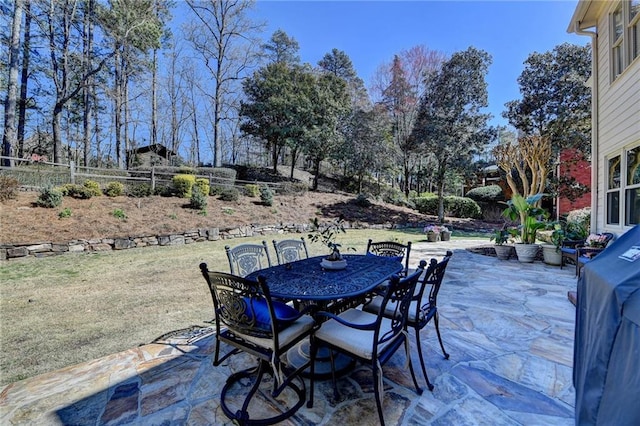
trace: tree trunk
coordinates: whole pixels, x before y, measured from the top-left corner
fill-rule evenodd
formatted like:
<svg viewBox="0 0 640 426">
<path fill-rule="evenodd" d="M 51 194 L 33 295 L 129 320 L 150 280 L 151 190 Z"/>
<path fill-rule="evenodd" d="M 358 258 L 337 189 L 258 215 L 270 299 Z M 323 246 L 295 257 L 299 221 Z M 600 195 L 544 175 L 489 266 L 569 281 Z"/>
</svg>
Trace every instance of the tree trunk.
<svg viewBox="0 0 640 426">
<path fill-rule="evenodd" d="M 16 0 L 15 5 L 13 19 L 9 60 L 9 79 L 8 83 L 4 117 L 5 121 L 2 154 L 4 156 L 11 156 L 12 152 L 12 148 L 16 143 L 15 115 L 17 102 L 18 57 L 20 42 L 20 35 L 23 10 L 23 0 Z M 12 166 L 13 162 L 8 159 L 3 159 L 2 166 Z"/>
<path fill-rule="evenodd" d="M 157 54 L 157 49 L 153 48 L 152 79 L 152 86 L 151 90 L 152 102 L 151 109 L 152 107 L 151 116 L 151 144 L 153 145 L 157 144 L 157 67 L 158 63 Z"/>
<path fill-rule="evenodd" d="M 30 60 L 30 43 L 31 35 L 30 31 L 32 18 L 31 13 L 31 2 L 27 1 L 25 5 L 25 24 L 23 46 L 23 56 L 21 77 L 20 97 L 18 107 L 18 118 L 17 135 L 18 153 L 17 157 L 23 158 L 24 154 L 24 140 L 26 121 L 26 112 L 29 74 Z"/>
<path fill-rule="evenodd" d="M 312 188 L 313 190 L 317 190 L 318 188 L 319 180 L 320 166 L 321 160 L 319 159 L 314 159 L 314 176 Z"/>
<path fill-rule="evenodd" d="M 87 84 L 83 87 L 82 92 L 84 101 L 83 124 L 83 162 L 85 167 L 89 166 L 91 143 L 91 132 L 93 105 L 94 78 L 92 76 L 87 79 Z M 88 0 L 84 13 L 84 37 L 83 41 L 85 45 L 84 48 L 84 56 L 85 64 L 84 71 L 86 75 L 92 68 L 91 64 L 93 44 L 93 24 L 90 18 L 93 12 L 94 5 L 93 0 Z"/>
</svg>

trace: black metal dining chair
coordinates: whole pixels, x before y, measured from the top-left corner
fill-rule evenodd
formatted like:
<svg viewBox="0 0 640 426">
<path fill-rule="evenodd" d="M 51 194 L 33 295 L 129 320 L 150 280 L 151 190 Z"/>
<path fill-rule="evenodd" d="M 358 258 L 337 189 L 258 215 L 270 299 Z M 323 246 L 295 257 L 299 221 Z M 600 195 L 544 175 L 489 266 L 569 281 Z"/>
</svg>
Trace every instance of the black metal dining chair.
<svg viewBox="0 0 640 426">
<path fill-rule="evenodd" d="M 262 241 L 262 244 L 243 244 L 233 247 L 225 246 L 225 250 L 228 258 L 231 274 L 244 277 L 257 270 L 263 269 L 272 266 L 266 241 Z"/>
<path fill-rule="evenodd" d="M 437 299 L 443 280 L 447 266 L 453 254 L 452 251 L 447 251 L 445 257 L 439 262 L 435 259 L 431 259 L 430 263 L 422 279 L 416 287 L 416 291 L 412 297 L 407 320 L 407 327 L 414 328 L 416 339 L 416 344 L 424 378 L 428 388 L 433 391 L 433 386 L 430 382 L 427 373 L 422 350 L 422 346 L 420 336 L 420 332 L 427 324 L 433 320 L 439 342 L 444 358 L 448 359 L 449 355 L 445 350 L 439 328 L 439 317 L 437 305 Z M 363 306 L 364 311 L 375 313 L 381 312 L 384 300 L 382 296 L 376 296 L 371 302 Z M 391 317 L 395 314 L 393 303 L 388 303 L 383 311 L 384 317 Z M 425 302 L 423 299 L 428 287 L 428 297 Z"/>
<path fill-rule="evenodd" d="M 337 315 L 323 311 L 317 313 L 318 317 L 323 316 L 328 318 L 311 337 L 310 396 L 308 406 L 313 407 L 315 361 L 319 345 L 330 349 L 332 368 L 332 375 L 335 395 L 338 400 L 334 361 L 334 351 L 341 353 L 367 364 L 372 368 L 375 397 L 380 424 L 384 425 L 381 396 L 383 389 L 382 367 L 404 343 L 406 351 L 406 357 L 417 394 L 421 394 L 422 390 L 418 385 L 411 360 L 409 343 L 407 339 L 406 322 L 411 298 L 423 269 L 419 269 L 403 279 L 396 275 L 392 277 L 385 289 L 380 313 L 374 314 L 353 308 L 347 310 Z M 382 316 L 388 303 L 394 305 L 394 315 L 389 318 Z"/>
<path fill-rule="evenodd" d="M 311 335 L 316 323 L 307 311 L 300 312 L 285 304 L 271 299 L 268 287 L 262 277 L 255 281 L 225 273 L 209 271 L 206 263 L 200 263 L 200 269 L 208 285 L 213 301 L 215 316 L 216 339 L 213 365 L 218 366 L 231 356 L 243 352 L 258 358 L 258 366 L 233 373 L 226 381 L 221 391 L 221 407 L 226 416 L 240 424 L 274 424 L 282 421 L 294 414 L 306 401 L 306 389 L 300 373 L 309 366 L 310 361 L 291 369 L 284 365 L 281 360 L 287 351 Z M 252 403 L 266 374 L 270 374 L 274 380 L 271 395 L 275 398 L 288 388 L 293 396 L 273 408 L 279 413 L 269 418 L 256 418 L 261 409 L 252 410 Z M 237 383 L 242 380 L 250 380 L 251 386 L 241 402 L 237 402 L 237 388 L 244 389 L 247 385 Z M 232 347 L 229 351 L 221 356 L 221 342 Z M 227 396 L 234 387 L 233 396 L 227 400 Z"/>
<path fill-rule="evenodd" d="M 305 240 L 302 236 L 300 239 L 289 239 L 277 241 L 273 239 L 273 243 L 279 265 L 293 262 L 299 260 L 308 258 L 309 256 Z"/>
<path fill-rule="evenodd" d="M 394 241 L 383 241 L 375 242 L 369 238 L 366 251 L 367 255 L 373 255 L 396 258 L 402 263 L 404 259 L 404 269 L 403 274 L 406 274 L 409 268 L 409 261 L 411 249 L 411 243 L 410 241 L 404 244 Z"/>
</svg>

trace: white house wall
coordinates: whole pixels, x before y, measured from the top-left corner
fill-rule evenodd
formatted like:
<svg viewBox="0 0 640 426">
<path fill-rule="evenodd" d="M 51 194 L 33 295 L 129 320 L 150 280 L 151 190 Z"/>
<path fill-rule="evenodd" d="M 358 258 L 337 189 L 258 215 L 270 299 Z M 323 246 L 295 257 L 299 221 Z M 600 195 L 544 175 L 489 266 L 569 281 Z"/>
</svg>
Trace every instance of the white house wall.
<svg viewBox="0 0 640 426">
<path fill-rule="evenodd" d="M 609 14 L 618 2 L 611 2 L 610 8 L 598 18 L 598 83 L 599 87 L 598 106 L 598 139 L 599 151 L 598 156 L 597 213 L 597 230 L 614 232 L 619 234 L 625 230 L 623 226 L 607 226 L 605 223 L 607 158 L 611 155 L 616 155 L 621 153 L 622 148 L 631 146 L 640 142 L 640 58 L 638 58 L 628 67 L 612 82 L 610 66 Z"/>
</svg>

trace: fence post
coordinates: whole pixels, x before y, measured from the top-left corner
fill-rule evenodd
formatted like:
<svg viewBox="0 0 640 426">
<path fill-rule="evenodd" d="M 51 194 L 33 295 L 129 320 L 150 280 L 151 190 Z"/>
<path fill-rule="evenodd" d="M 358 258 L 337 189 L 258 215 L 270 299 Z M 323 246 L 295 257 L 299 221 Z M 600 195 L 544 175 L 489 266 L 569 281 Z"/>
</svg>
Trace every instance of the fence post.
<svg viewBox="0 0 640 426">
<path fill-rule="evenodd" d="M 75 184 L 75 164 L 73 160 L 71 160 L 69 164 L 70 174 L 70 180 L 71 184 Z"/>
<path fill-rule="evenodd" d="M 155 166 L 152 166 L 151 169 L 151 188 L 154 194 L 155 192 Z"/>
</svg>

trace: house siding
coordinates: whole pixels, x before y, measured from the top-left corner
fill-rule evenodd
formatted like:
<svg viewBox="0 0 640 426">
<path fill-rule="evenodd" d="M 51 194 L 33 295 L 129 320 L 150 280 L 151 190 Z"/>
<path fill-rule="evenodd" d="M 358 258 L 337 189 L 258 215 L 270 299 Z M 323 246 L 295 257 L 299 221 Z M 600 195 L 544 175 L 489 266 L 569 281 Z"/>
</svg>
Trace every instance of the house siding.
<svg viewBox="0 0 640 426">
<path fill-rule="evenodd" d="M 597 194 L 597 213 L 596 224 L 598 232 L 606 231 L 620 233 L 626 230 L 622 223 L 618 226 L 606 225 L 606 185 L 607 161 L 609 157 L 621 154 L 623 148 L 631 146 L 640 142 L 640 58 L 636 58 L 616 79 L 612 81 L 610 64 L 609 15 L 618 3 L 612 1 L 609 8 L 602 10 L 598 20 L 597 28 L 598 36 L 598 103 L 598 133 L 597 137 L 598 151 Z"/>
</svg>

